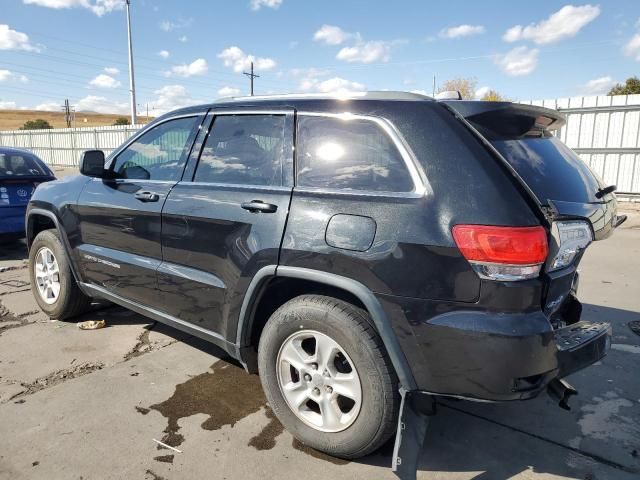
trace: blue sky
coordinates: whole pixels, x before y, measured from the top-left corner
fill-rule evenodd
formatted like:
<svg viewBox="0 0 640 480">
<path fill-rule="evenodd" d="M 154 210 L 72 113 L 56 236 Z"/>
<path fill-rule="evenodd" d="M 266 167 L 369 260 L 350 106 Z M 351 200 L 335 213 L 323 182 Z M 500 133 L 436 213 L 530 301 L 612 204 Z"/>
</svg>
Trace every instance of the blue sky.
<svg viewBox="0 0 640 480">
<path fill-rule="evenodd" d="M 612 84 L 640 72 L 640 2 L 636 0 L 608 0 L 599 4 L 550 1 L 500 1 L 496 0 L 432 2 L 415 0 L 375 1 L 353 0 L 131 0 L 138 104 L 156 114 L 181 106 L 248 92 L 248 80 L 242 73 L 252 58 L 261 77 L 256 80 L 256 93 L 391 89 L 431 92 L 434 74 L 438 83 L 459 76 L 476 78 L 478 89 L 492 88 L 513 99 L 539 99 L 605 93 Z M 0 21 L 0 108 L 23 108 L 58 109 L 66 97 L 81 110 L 127 113 L 128 87 L 125 0 L 3 0 Z"/>
</svg>

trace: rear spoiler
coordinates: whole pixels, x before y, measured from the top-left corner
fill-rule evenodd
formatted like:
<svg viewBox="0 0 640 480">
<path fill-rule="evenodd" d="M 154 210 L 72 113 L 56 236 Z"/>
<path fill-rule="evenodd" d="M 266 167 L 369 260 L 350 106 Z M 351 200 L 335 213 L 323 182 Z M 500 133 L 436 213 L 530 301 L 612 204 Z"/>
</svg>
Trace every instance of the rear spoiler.
<svg viewBox="0 0 640 480">
<path fill-rule="evenodd" d="M 532 131 L 552 131 L 561 128 L 566 122 L 565 116 L 557 111 L 542 107 L 506 102 L 466 101 L 443 101 L 450 109 L 454 110 L 477 128 L 493 137 L 501 137 L 516 138 L 521 137 Z"/>
</svg>

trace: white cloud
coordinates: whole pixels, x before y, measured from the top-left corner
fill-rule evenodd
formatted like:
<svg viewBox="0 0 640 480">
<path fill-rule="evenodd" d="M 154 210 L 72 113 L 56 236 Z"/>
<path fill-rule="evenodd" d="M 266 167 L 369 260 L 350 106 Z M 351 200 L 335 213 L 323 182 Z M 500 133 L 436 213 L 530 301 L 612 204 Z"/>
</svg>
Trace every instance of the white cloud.
<svg viewBox="0 0 640 480">
<path fill-rule="evenodd" d="M 167 85 L 153 92 L 159 97 L 151 103 L 154 113 L 162 114 L 175 109 L 192 105 L 196 103 L 190 96 L 184 86 L 180 85 Z"/>
<path fill-rule="evenodd" d="M 170 52 L 166 50 L 162 50 L 158 52 L 158 55 L 164 59 L 165 59 L 169 58 L 170 54 Z"/>
<path fill-rule="evenodd" d="M 525 46 L 521 46 L 515 48 L 503 55 L 499 55 L 494 58 L 494 62 L 508 75 L 513 76 L 518 76 L 527 75 L 534 71 L 537 66 L 539 49 L 531 49 Z"/>
<path fill-rule="evenodd" d="M 169 20 L 165 20 L 160 23 L 160 29 L 166 32 L 188 28 L 193 24 L 193 18 L 183 19 L 180 18 L 174 21 Z"/>
<path fill-rule="evenodd" d="M 23 4 L 29 4 L 56 9 L 63 9 L 79 7 L 90 9 L 95 15 L 102 16 L 115 10 L 119 10 L 123 8 L 125 3 L 123 0 L 23 0 Z"/>
<path fill-rule="evenodd" d="M 35 106 L 33 109 L 34 110 L 40 111 L 57 112 L 61 110 L 61 105 L 56 102 L 47 102 Z"/>
<path fill-rule="evenodd" d="M 580 87 L 580 88 L 584 93 L 592 95 L 603 94 L 609 91 L 617 82 L 610 76 L 605 76 L 590 80 Z"/>
<path fill-rule="evenodd" d="M 0 101 L 0 110 L 7 110 L 16 109 L 17 107 L 16 102 L 12 101 Z"/>
<path fill-rule="evenodd" d="M 274 9 L 278 9 L 283 2 L 283 0 L 250 0 L 250 8 L 254 11 L 260 10 L 263 6 L 269 8 Z"/>
<path fill-rule="evenodd" d="M 304 92 L 309 92 L 332 93 L 339 94 L 366 90 L 365 85 L 357 82 L 351 81 L 338 77 L 330 78 L 322 81 L 316 78 L 307 77 L 302 80 L 299 86 L 299 89 Z"/>
<path fill-rule="evenodd" d="M 14 73 L 9 70 L 4 69 L 0 69 L 0 82 L 9 81 L 19 81 L 22 83 L 29 83 L 29 78 L 25 75 L 19 75 Z"/>
<path fill-rule="evenodd" d="M 165 72 L 165 76 L 176 76 L 186 78 L 193 76 L 202 75 L 206 74 L 208 70 L 208 65 L 205 59 L 199 58 L 189 64 L 177 65 L 172 67 L 169 71 Z"/>
<path fill-rule="evenodd" d="M 129 112 L 129 102 L 116 102 L 100 96 L 90 95 L 79 100 L 76 105 L 76 111 L 81 112 L 80 111 L 101 113 L 124 114 Z"/>
<path fill-rule="evenodd" d="M 185 35 L 183 35 L 179 37 L 178 40 L 179 41 L 182 43 L 186 43 L 188 41 L 188 37 Z"/>
<path fill-rule="evenodd" d="M 630 56 L 635 58 L 635 60 L 640 61 L 640 33 L 634 35 L 624 47 L 624 51 L 625 55 Z"/>
<path fill-rule="evenodd" d="M 474 25 L 464 24 L 461 25 L 444 29 L 440 32 L 439 36 L 443 38 L 447 38 L 451 39 L 481 34 L 485 33 L 486 30 L 484 26 L 480 25 Z"/>
<path fill-rule="evenodd" d="M 256 57 L 246 53 L 237 46 L 233 46 L 225 49 L 216 56 L 221 59 L 226 67 L 230 67 L 237 73 L 243 72 L 245 70 L 250 68 L 251 62 L 254 62 L 254 69 L 258 71 L 263 71 L 272 69 L 276 66 L 276 62 L 273 59 L 269 58 Z"/>
<path fill-rule="evenodd" d="M 336 26 L 324 24 L 314 35 L 314 40 L 331 46 L 341 45 L 350 40 L 352 44 L 344 47 L 340 49 L 336 56 L 337 59 L 350 63 L 363 63 L 367 64 L 377 62 L 387 62 L 390 58 L 391 46 L 396 42 L 378 41 L 365 41 L 359 32 L 353 33 L 347 32 Z"/>
<path fill-rule="evenodd" d="M 0 24 L 0 50 L 21 50 L 39 52 L 39 48 L 31 44 L 27 34 L 12 29 L 6 24 Z"/>
<path fill-rule="evenodd" d="M 226 97 L 237 96 L 241 93 L 241 90 L 237 88 L 225 86 L 217 91 L 218 95 L 222 97 Z"/>
<path fill-rule="evenodd" d="M 507 30 L 502 39 L 507 42 L 513 42 L 521 40 L 530 40 L 538 44 L 546 44 L 553 43 L 568 38 L 574 37 L 585 26 L 594 20 L 600 13 L 600 7 L 587 4 L 582 6 L 566 5 L 546 19 L 538 23 L 532 23 L 525 27 L 521 25 L 517 25 Z"/>
<path fill-rule="evenodd" d="M 485 86 L 478 88 L 475 92 L 475 99 L 480 99 L 484 97 L 490 90 L 490 87 L 486 86 Z"/>
<path fill-rule="evenodd" d="M 368 64 L 376 62 L 387 62 L 390 58 L 391 43 L 383 41 L 368 41 L 366 42 L 357 42 L 354 46 L 344 47 L 340 50 L 336 56 L 337 59 L 350 63 L 361 63 Z"/>
<path fill-rule="evenodd" d="M 316 31 L 313 37 L 315 41 L 322 42 L 328 45 L 339 45 L 343 43 L 354 36 L 354 34 L 346 32 L 339 27 L 325 24 L 320 29 Z"/>
<path fill-rule="evenodd" d="M 111 76 L 117 75 L 121 72 L 120 71 L 118 68 L 112 67 L 107 67 L 103 70 L 109 75 L 113 75 Z"/>
<path fill-rule="evenodd" d="M 100 74 L 89 82 L 90 85 L 97 88 L 110 89 L 118 88 L 121 84 L 121 82 L 114 78 L 108 75 L 104 74 Z"/>
</svg>

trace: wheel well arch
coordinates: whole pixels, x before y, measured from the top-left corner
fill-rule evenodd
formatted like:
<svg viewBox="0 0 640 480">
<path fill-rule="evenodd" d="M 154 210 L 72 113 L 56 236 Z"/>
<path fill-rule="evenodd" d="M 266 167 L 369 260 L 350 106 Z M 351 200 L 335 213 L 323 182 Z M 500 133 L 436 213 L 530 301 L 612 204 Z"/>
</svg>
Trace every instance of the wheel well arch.
<svg viewBox="0 0 640 480">
<path fill-rule="evenodd" d="M 367 311 L 372 321 L 372 325 L 380 336 L 402 386 L 409 390 L 417 388 L 415 381 L 390 322 L 380 304 L 369 289 L 357 281 L 330 273 L 303 268 L 278 266 L 276 274 L 276 267 L 266 267 L 257 274 L 248 290 L 243 303 L 237 329 L 237 344 L 241 360 L 248 370 L 253 372 L 257 371 L 257 348 L 261 333 L 268 319 L 275 310 L 287 301 L 304 294 L 320 294 L 340 299 Z"/>
<path fill-rule="evenodd" d="M 42 231 L 58 227 L 52 216 L 38 212 L 33 212 L 28 215 L 26 233 L 28 247 L 30 247 L 36 236 Z"/>
</svg>

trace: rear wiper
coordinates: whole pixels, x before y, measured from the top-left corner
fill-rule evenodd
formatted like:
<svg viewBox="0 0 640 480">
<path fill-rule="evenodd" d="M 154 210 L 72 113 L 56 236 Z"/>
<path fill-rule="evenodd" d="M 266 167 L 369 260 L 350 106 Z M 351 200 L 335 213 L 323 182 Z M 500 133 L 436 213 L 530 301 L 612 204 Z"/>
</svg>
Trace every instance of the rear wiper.
<svg viewBox="0 0 640 480">
<path fill-rule="evenodd" d="M 599 199 L 603 197 L 608 194 L 612 193 L 616 191 L 616 185 L 612 185 L 607 187 L 599 189 L 596 193 L 595 196 Z"/>
</svg>

